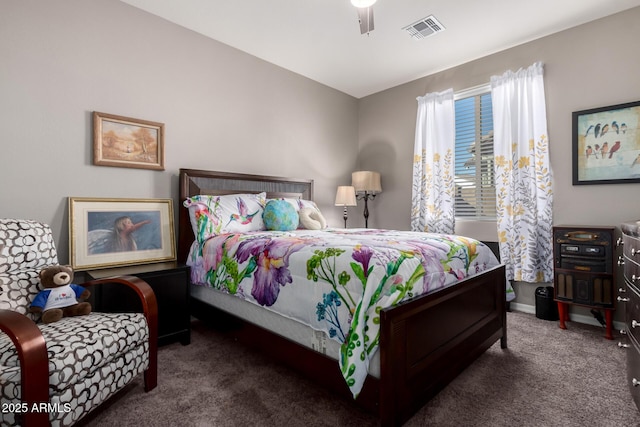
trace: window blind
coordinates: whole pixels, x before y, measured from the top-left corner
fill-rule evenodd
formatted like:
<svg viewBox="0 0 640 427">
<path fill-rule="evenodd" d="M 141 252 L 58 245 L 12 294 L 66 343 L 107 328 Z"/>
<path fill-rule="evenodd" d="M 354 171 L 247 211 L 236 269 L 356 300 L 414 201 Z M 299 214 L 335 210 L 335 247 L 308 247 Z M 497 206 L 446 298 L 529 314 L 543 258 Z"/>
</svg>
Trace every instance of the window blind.
<svg viewBox="0 0 640 427">
<path fill-rule="evenodd" d="M 456 132 L 455 155 L 455 175 L 456 195 L 454 208 L 456 218 L 496 220 L 496 203 L 494 171 L 493 130 L 493 120 L 491 94 L 487 85 L 473 90 L 457 94 L 455 102 L 455 122 Z"/>
</svg>

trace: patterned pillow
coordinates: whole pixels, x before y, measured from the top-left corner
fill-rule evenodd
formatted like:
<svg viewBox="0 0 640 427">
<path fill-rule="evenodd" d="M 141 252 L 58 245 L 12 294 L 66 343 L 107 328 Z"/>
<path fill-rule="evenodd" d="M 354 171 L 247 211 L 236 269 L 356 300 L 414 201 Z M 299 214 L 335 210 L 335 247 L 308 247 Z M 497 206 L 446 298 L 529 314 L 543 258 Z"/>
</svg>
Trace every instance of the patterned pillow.
<svg viewBox="0 0 640 427">
<path fill-rule="evenodd" d="M 192 227 L 197 240 L 200 244 L 210 237 L 220 234 L 265 230 L 262 216 L 266 199 L 266 192 L 256 194 L 236 194 L 220 196 L 199 195 L 191 197 L 185 200 L 183 205 L 188 208 Z"/>
<path fill-rule="evenodd" d="M 268 230 L 287 231 L 294 230 L 298 227 L 299 217 L 297 212 L 293 205 L 285 200 L 270 200 L 265 207 L 263 215 L 264 224 Z"/>
</svg>

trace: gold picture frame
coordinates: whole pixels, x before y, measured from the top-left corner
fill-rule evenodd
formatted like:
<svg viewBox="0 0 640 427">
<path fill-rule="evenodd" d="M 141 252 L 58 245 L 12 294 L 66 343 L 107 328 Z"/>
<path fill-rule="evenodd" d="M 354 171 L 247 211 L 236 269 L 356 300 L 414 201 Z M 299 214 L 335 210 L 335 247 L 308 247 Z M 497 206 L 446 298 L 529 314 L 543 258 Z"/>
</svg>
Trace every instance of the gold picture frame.
<svg viewBox="0 0 640 427">
<path fill-rule="evenodd" d="M 164 170 L 164 124 L 162 123 L 97 112 L 93 112 L 93 125 L 94 165 L 159 170 Z"/>
<path fill-rule="evenodd" d="M 71 266 L 78 271 L 93 269 L 171 261 L 176 261 L 176 252 L 174 230 L 173 199 L 126 199 L 69 197 L 69 257 Z"/>
</svg>

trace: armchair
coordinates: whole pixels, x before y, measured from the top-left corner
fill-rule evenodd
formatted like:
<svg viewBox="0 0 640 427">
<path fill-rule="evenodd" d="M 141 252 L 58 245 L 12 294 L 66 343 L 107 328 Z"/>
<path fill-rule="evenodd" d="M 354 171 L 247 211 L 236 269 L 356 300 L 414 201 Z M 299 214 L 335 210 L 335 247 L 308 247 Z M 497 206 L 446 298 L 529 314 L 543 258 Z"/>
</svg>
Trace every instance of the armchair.
<svg viewBox="0 0 640 427">
<path fill-rule="evenodd" d="M 59 264 L 50 226 L 35 221 L 0 219 L 0 404 L 0 425 L 44 426 L 68 426 L 74 424 L 109 398 L 143 372 L 145 392 L 154 389 L 157 384 L 157 308 L 155 295 L 147 283 L 135 277 L 117 277 L 94 280 L 81 285 L 92 291 L 93 286 L 127 286 L 134 289 L 141 302 L 142 313 L 92 313 L 86 316 L 66 317 L 57 322 L 48 324 L 36 323 L 37 319 L 29 311 L 30 303 L 39 291 L 39 270 L 47 266 Z"/>
</svg>

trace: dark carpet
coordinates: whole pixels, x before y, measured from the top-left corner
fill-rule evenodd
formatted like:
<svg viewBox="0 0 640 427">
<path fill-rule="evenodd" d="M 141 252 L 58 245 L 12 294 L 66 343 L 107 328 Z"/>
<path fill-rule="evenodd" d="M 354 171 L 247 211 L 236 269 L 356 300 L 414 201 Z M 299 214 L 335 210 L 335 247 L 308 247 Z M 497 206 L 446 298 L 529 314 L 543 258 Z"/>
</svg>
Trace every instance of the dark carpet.
<svg viewBox="0 0 640 427">
<path fill-rule="evenodd" d="M 605 340 L 603 328 L 569 322 L 567 330 L 558 329 L 558 323 L 539 319 L 529 313 L 509 312 L 508 317 L 508 349 L 504 350 L 495 344 L 415 415 L 406 426 L 630 426 L 640 426 L 640 415 L 633 402 L 626 384 L 626 350 L 618 348 L 617 340 Z M 358 409 L 349 400 L 337 397 L 285 367 L 234 340 L 230 336 L 194 320 L 191 345 L 173 344 L 159 348 L 159 368 L 158 387 L 150 393 L 144 393 L 141 377 L 85 421 L 88 426 L 375 426 L 379 424 L 373 416 Z"/>
</svg>

